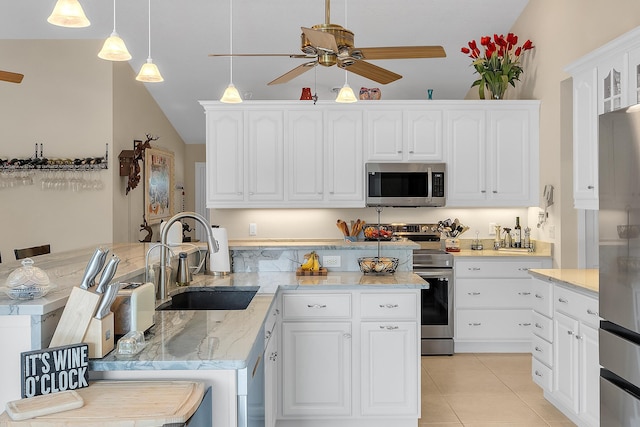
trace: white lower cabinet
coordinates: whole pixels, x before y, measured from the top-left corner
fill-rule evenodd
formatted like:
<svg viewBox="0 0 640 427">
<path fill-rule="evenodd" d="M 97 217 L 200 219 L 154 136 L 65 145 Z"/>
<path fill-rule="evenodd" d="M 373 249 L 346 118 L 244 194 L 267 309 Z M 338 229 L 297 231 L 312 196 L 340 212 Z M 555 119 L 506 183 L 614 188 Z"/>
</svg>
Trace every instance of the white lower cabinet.
<svg viewBox="0 0 640 427">
<path fill-rule="evenodd" d="M 349 293 L 292 291 L 282 294 L 282 323 L 279 358 L 280 380 L 278 393 L 281 403 L 276 426 L 387 426 L 415 426 L 420 415 L 420 393 L 419 314 L 420 289 L 396 291 L 356 291 Z"/>
<path fill-rule="evenodd" d="M 599 369 L 598 327 L 599 323 L 597 298 L 564 285 L 534 278 L 533 293 L 537 301 L 533 311 L 532 366 L 532 379 L 542 387 L 546 398 L 579 426 L 592 427 L 599 426 Z"/>
</svg>

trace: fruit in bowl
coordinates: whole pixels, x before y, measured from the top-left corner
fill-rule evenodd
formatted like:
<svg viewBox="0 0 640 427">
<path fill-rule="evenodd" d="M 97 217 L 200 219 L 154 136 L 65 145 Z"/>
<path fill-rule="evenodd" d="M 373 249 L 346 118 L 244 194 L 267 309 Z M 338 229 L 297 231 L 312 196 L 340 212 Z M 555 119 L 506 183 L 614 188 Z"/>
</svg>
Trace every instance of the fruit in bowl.
<svg viewBox="0 0 640 427">
<path fill-rule="evenodd" d="M 364 229 L 364 233 L 365 239 L 370 240 L 391 240 L 393 236 L 393 232 L 382 227 L 373 226 L 369 226 Z"/>
<path fill-rule="evenodd" d="M 364 257 L 358 259 L 359 266 L 362 273 L 369 274 L 391 274 L 395 273 L 398 265 L 399 259 L 392 257 Z"/>
</svg>

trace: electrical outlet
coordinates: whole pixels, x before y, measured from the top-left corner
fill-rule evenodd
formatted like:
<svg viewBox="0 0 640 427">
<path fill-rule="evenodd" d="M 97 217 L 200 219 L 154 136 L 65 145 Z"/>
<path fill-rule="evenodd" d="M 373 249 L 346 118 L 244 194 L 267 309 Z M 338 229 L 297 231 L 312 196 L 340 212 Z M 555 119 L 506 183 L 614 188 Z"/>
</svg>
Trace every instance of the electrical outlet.
<svg viewBox="0 0 640 427">
<path fill-rule="evenodd" d="M 322 259 L 322 266 L 325 267 L 340 267 L 341 265 L 341 256 L 323 256 Z"/>
<path fill-rule="evenodd" d="M 249 235 L 252 236 L 257 236 L 257 224 L 255 223 L 250 223 L 249 226 Z"/>
<path fill-rule="evenodd" d="M 493 223 L 489 223 L 489 236 L 495 236 L 496 232 L 496 225 L 498 224 L 491 222 Z"/>
</svg>

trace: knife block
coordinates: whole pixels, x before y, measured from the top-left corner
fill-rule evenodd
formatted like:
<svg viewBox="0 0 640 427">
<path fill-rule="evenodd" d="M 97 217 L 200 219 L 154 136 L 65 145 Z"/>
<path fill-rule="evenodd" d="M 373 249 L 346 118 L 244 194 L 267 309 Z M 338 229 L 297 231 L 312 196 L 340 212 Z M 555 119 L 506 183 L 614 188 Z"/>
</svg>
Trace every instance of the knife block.
<svg viewBox="0 0 640 427">
<path fill-rule="evenodd" d="M 83 342 L 88 344 L 89 358 L 101 358 L 114 349 L 115 340 L 114 337 L 114 315 L 111 311 L 107 316 L 102 319 L 92 318 L 82 341 Z"/>
</svg>

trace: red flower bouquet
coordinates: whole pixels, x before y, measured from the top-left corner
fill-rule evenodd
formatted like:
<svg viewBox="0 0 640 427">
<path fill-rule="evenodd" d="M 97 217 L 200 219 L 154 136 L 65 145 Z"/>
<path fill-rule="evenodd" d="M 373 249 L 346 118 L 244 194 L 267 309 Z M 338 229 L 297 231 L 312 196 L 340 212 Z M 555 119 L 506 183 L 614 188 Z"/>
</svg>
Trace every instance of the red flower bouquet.
<svg viewBox="0 0 640 427">
<path fill-rule="evenodd" d="M 484 89 L 489 90 L 491 99 L 502 99 L 509 83 L 513 88 L 523 70 L 520 64 L 521 55 L 526 51 L 535 48 L 529 39 L 521 46 L 517 47 L 518 37 L 511 32 L 507 36 L 494 34 L 493 39 L 489 36 L 480 37 L 480 45 L 485 49 L 483 54 L 478 47 L 475 40 L 470 41 L 467 47 L 462 47 L 461 52 L 468 55 L 473 61 L 473 65 L 480 78 L 473 82 L 472 86 L 479 86 L 479 95 L 481 99 L 485 99 Z"/>
</svg>

